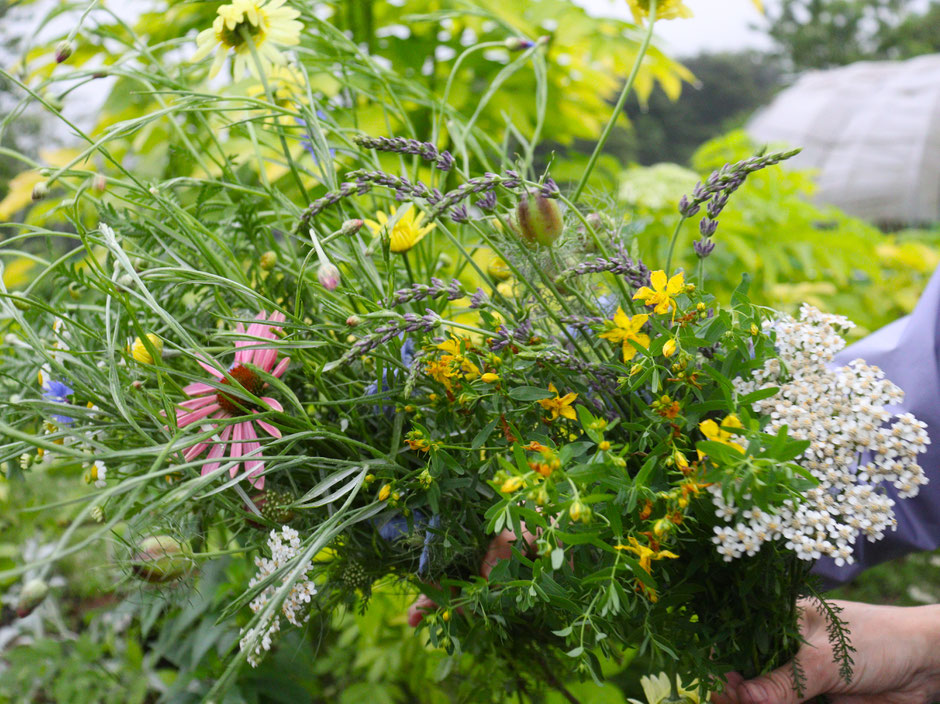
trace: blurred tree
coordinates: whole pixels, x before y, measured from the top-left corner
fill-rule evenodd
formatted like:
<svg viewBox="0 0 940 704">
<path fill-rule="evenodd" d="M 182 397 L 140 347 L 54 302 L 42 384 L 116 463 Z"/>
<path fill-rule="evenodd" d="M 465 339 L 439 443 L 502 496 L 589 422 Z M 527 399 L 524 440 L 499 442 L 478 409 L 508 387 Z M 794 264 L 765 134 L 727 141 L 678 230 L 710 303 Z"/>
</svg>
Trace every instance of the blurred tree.
<svg viewBox="0 0 940 704">
<path fill-rule="evenodd" d="M 900 24 L 884 29 L 879 38 L 879 52 L 890 58 L 896 58 L 903 59 L 925 54 L 940 52 L 940 2 L 934 1 L 923 15 L 912 14 L 905 18 Z"/>
<path fill-rule="evenodd" d="M 647 165 L 665 161 L 688 165 L 690 157 L 701 144 L 740 125 L 755 109 L 768 101 L 781 83 L 782 71 L 779 61 L 774 57 L 757 52 L 704 54 L 683 62 L 697 78 L 695 88 L 685 90 L 676 102 L 659 89 L 655 90 L 644 104 L 633 97 L 628 103 L 626 110 L 633 128 L 631 133 L 618 141 L 614 146 L 623 161 L 635 161 Z"/>
<path fill-rule="evenodd" d="M 780 0 L 777 4 L 768 6 L 766 13 L 766 31 L 779 46 L 781 54 L 794 70 L 838 66 L 861 60 L 909 57 L 940 50 L 940 4 L 933 1 L 925 14 L 918 13 L 915 0 Z"/>
</svg>

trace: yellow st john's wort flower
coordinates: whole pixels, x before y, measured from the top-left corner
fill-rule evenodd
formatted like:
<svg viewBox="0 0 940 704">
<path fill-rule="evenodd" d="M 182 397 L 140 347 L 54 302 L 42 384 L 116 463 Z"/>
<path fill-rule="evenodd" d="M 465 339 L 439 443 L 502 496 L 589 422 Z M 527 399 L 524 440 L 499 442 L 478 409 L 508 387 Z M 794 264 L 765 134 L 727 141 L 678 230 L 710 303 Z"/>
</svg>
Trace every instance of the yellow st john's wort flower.
<svg viewBox="0 0 940 704">
<path fill-rule="evenodd" d="M 540 400 L 538 403 L 546 410 L 552 413 L 550 420 L 555 420 L 560 416 L 574 421 L 577 417 L 576 412 L 572 406 L 573 402 L 577 399 L 578 394 L 574 393 L 568 393 L 562 398 L 554 384 L 550 384 L 548 390 L 555 394 L 555 398 Z"/>
<path fill-rule="evenodd" d="M 365 223 L 373 233 L 377 234 L 383 230 L 387 230 L 390 222 L 394 223 L 388 234 L 390 242 L 390 251 L 394 253 L 404 253 L 408 251 L 424 238 L 426 234 L 435 228 L 436 224 L 432 223 L 422 227 L 421 224 L 425 216 L 424 212 L 419 212 L 416 217 L 411 203 L 399 214 L 396 208 L 391 208 L 391 214 L 387 215 L 379 210 L 376 215 L 377 221 L 365 219 Z"/>
<path fill-rule="evenodd" d="M 283 6 L 287 0 L 233 0 L 233 2 L 219 7 L 212 27 L 202 31 L 197 37 L 197 52 L 192 56 L 191 62 L 199 61 L 217 49 L 217 53 L 209 74 L 210 79 L 219 73 L 230 48 L 234 51 L 234 76 L 239 79 L 248 71 L 256 75 L 257 71 L 252 55 L 252 43 L 263 65 L 283 65 L 287 61 L 275 45 L 291 46 L 299 44 L 299 37 L 303 25 L 295 19 L 301 15 L 297 10 Z"/>
<path fill-rule="evenodd" d="M 649 315 L 641 314 L 630 317 L 623 311 L 622 307 L 619 307 L 613 318 L 614 327 L 600 334 L 600 338 L 610 340 L 614 342 L 622 342 L 623 361 L 626 362 L 632 359 L 636 354 L 637 350 L 629 341 L 636 341 L 641 347 L 648 348 L 650 343 L 650 337 L 640 331 L 649 319 Z"/>
<path fill-rule="evenodd" d="M 677 308 L 674 297 L 681 293 L 685 287 L 684 280 L 684 274 L 681 272 L 668 279 L 664 271 L 660 270 L 652 273 L 651 278 L 652 288 L 644 286 L 639 289 L 632 298 L 636 300 L 641 300 L 648 306 L 655 306 L 654 310 L 655 314 L 665 314 L 671 309 L 675 310 Z"/>
<path fill-rule="evenodd" d="M 711 419 L 700 422 L 699 429 L 708 440 L 718 442 L 733 448 L 744 454 L 745 449 L 742 445 L 734 441 L 737 436 L 725 429 L 729 428 L 740 429 L 744 427 L 736 415 L 730 413 L 722 421 L 720 427 L 715 421 Z"/>
<path fill-rule="evenodd" d="M 656 5 L 656 19 L 659 20 L 691 17 L 693 13 L 684 3 L 683 0 L 659 0 Z M 633 16 L 634 20 L 637 24 L 641 24 L 650 14 L 650 0 L 627 0 L 627 4 Z"/>
<path fill-rule="evenodd" d="M 649 574 L 651 574 L 651 561 L 666 558 L 677 559 L 678 555 L 666 550 L 654 550 L 647 546 L 641 545 L 636 538 L 631 536 L 628 540 L 630 545 L 616 544 L 615 549 L 631 552 L 637 555 L 640 566 L 643 569 Z"/>
</svg>

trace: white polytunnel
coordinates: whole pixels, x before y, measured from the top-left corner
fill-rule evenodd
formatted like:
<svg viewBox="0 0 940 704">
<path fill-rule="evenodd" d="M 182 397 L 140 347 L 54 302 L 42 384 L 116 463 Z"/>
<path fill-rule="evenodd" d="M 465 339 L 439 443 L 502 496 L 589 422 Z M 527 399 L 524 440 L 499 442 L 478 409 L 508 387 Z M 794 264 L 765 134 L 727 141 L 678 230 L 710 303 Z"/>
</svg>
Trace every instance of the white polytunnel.
<svg viewBox="0 0 940 704">
<path fill-rule="evenodd" d="M 926 223 L 940 220 L 940 53 L 902 61 L 860 62 L 843 67 L 804 74 L 793 86 L 781 92 L 770 105 L 757 112 L 746 127 L 749 134 L 758 143 L 786 143 L 804 151 L 790 162 L 795 167 L 818 169 L 818 201 L 837 206 L 854 215 L 882 224 Z"/>
</svg>

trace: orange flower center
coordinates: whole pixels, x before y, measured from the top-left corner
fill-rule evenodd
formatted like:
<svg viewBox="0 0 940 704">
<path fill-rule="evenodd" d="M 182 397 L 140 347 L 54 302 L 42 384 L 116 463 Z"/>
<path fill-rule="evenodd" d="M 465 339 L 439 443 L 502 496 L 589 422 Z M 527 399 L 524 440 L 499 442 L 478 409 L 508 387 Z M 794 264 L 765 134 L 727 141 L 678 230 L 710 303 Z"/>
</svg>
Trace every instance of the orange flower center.
<svg viewBox="0 0 940 704">
<path fill-rule="evenodd" d="M 234 364 L 228 371 L 229 375 L 246 391 L 255 396 L 260 396 L 265 384 L 258 374 L 241 364 Z M 258 409 L 257 405 L 223 390 L 218 390 L 216 396 L 221 409 L 232 414 L 246 413 Z M 221 385 L 228 385 L 232 383 L 228 378 L 222 378 Z"/>
</svg>

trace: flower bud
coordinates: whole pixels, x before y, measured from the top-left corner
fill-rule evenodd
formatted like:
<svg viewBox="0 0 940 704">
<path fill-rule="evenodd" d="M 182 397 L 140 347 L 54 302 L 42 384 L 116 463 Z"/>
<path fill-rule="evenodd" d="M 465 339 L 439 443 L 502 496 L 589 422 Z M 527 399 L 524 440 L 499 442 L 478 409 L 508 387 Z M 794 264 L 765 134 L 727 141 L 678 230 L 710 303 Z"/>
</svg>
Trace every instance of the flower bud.
<svg viewBox="0 0 940 704">
<path fill-rule="evenodd" d="M 510 51 L 518 51 L 531 48 L 536 45 L 534 41 L 521 37 L 509 37 L 504 42 L 505 47 Z"/>
<path fill-rule="evenodd" d="M 346 323 L 347 327 L 354 327 L 358 326 L 362 322 L 360 317 L 356 315 L 352 315 L 347 318 Z"/>
<path fill-rule="evenodd" d="M 100 194 L 105 192 L 107 187 L 107 179 L 105 175 L 100 173 L 96 173 L 92 180 L 92 187 L 96 192 Z"/>
<path fill-rule="evenodd" d="M 677 344 L 675 338 L 670 338 L 664 345 L 662 351 L 663 355 L 668 358 L 674 355 L 677 348 Z"/>
<path fill-rule="evenodd" d="M 32 191 L 31 197 L 33 201 L 38 201 L 44 199 L 48 194 L 48 184 L 44 181 L 40 181 L 35 184 Z"/>
<path fill-rule="evenodd" d="M 60 64 L 67 60 L 73 54 L 73 44 L 67 40 L 63 40 L 57 44 L 55 51 L 55 59 L 57 64 Z"/>
<path fill-rule="evenodd" d="M 341 227 L 340 232 L 341 235 L 347 236 L 355 234 L 363 227 L 364 223 L 363 219 L 351 219 L 344 222 Z"/>
<path fill-rule="evenodd" d="M 136 361 L 141 364 L 154 364 L 154 358 L 140 337 L 136 337 L 129 350 Z M 158 358 L 162 357 L 163 345 L 163 340 L 153 333 L 148 333 L 145 337 L 150 343 L 156 353 Z"/>
<path fill-rule="evenodd" d="M 275 251 L 267 250 L 260 256 L 259 263 L 260 268 L 265 271 L 269 271 L 273 269 L 277 262 L 277 255 Z"/>
<path fill-rule="evenodd" d="M 317 273 L 317 277 L 320 284 L 329 291 L 334 291 L 338 286 L 340 282 L 340 270 L 334 265 L 327 262 L 320 266 Z"/>
<path fill-rule="evenodd" d="M 563 232 L 563 219 L 561 209 L 556 201 L 540 194 L 533 196 L 525 195 L 516 207 L 516 224 L 520 235 L 530 247 L 534 245 L 551 246 Z"/>
<path fill-rule="evenodd" d="M 501 257 L 494 257 L 487 263 L 487 274 L 493 279 L 497 281 L 504 281 L 508 279 L 512 276 L 512 272 L 506 262 Z"/>
<path fill-rule="evenodd" d="M 492 373 L 485 373 L 481 376 L 481 380 L 486 383 L 491 384 L 498 382 L 500 378 L 498 374 Z"/>
<path fill-rule="evenodd" d="M 499 492 L 506 493 L 513 493 L 522 487 L 524 483 L 524 479 L 519 476 L 514 476 L 507 479 L 502 485 Z"/>
<path fill-rule="evenodd" d="M 48 594 L 49 590 L 48 584 L 43 580 L 38 578 L 34 578 L 24 584 L 20 593 L 15 609 L 18 618 L 24 618 L 34 611 L 44 600 Z"/>
<path fill-rule="evenodd" d="M 151 583 L 164 583 L 180 579 L 192 566 L 189 546 L 168 535 L 150 536 L 140 543 L 132 559 L 131 568 L 135 575 L 142 579 Z"/>
<path fill-rule="evenodd" d="M 391 486 L 388 484 L 384 484 L 381 488 L 378 494 L 378 501 L 384 501 L 390 497 L 391 491 Z"/>
<path fill-rule="evenodd" d="M 296 516 L 290 505 L 294 502 L 294 496 L 286 492 L 268 490 L 252 496 L 252 500 L 262 517 L 281 526 L 290 523 Z M 254 514 L 247 505 L 244 509 L 252 514 L 248 521 L 253 526 L 263 530 L 267 527 L 255 520 L 251 520 Z"/>
<path fill-rule="evenodd" d="M 569 508 L 569 516 L 574 521 L 580 521 L 586 523 L 590 521 L 592 513 L 590 508 L 579 500 L 576 500 Z"/>
</svg>

